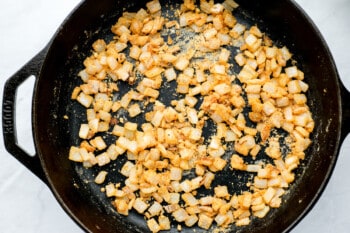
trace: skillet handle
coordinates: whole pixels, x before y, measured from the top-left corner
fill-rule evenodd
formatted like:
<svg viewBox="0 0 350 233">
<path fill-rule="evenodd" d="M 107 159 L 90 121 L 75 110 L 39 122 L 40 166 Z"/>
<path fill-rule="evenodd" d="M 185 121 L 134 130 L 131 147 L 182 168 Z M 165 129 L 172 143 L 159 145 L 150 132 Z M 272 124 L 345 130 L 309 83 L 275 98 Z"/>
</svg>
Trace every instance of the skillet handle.
<svg viewBox="0 0 350 233">
<path fill-rule="evenodd" d="M 340 86 L 342 103 L 342 110 L 343 114 L 342 119 L 341 141 L 342 143 L 348 134 L 349 134 L 350 130 L 350 93 L 343 84 L 344 83 L 340 82 Z"/>
<path fill-rule="evenodd" d="M 18 143 L 16 132 L 16 125 L 15 121 L 16 105 L 15 107 L 16 94 L 18 87 L 27 79 L 32 75 L 36 77 L 38 76 L 47 51 L 47 47 L 41 51 L 11 77 L 6 81 L 4 88 L 3 96 L 2 115 L 2 119 L 3 135 L 5 147 L 9 153 L 41 179 L 44 183 L 48 184 L 45 174 L 41 165 L 40 160 L 37 153 L 33 156 L 30 155 L 21 148 Z"/>
</svg>

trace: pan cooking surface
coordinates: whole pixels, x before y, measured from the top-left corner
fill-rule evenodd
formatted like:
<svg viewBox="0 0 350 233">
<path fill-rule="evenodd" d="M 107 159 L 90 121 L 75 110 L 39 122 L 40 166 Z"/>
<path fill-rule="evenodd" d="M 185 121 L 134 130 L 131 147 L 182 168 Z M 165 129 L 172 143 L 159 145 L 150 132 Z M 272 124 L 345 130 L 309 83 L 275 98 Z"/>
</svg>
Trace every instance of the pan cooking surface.
<svg viewBox="0 0 350 233">
<path fill-rule="evenodd" d="M 109 172 L 105 183 L 119 183 L 123 184 L 125 179 L 120 173 L 121 168 L 127 160 L 126 156 L 119 156 L 118 159 L 101 168 L 96 166 L 91 169 L 87 169 L 78 164 L 73 165 L 79 179 L 76 184 L 89 192 L 92 196 L 96 198 L 96 204 L 101 206 L 106 211 L 123 221 L 127 221 L 140 227 L 141 231 L 147 230 L 146 222 L 142 220 L 141 216 L 132 211 L 130 215 L 125 220 L 119 216 L 114 207 L 111 205 L 112 199 L 108 198 L 101 191 L 101 186 L 94 183 L 94 179 L 100 170 L 105 170 Z M 217 172 L 212 187 L 219 185 L 227 185 L 231 194 L 240 194 L 245 191 L 249 191 L 248 182 L 253 182 L 254 173 L 230 169 L 228 164 L 223 171 Z M 80 124 L 86 122 L 86 109 L 77 103 L 72 103 L 67 110 L 68 114 L 69 112 L 71 139 L 78 146 L 79 137 L 78 135 Z M 96 38 L 103 38 L 108 42 L 113 36 L 109 29 L 110 25 L 107 31 L 96 31 L 92 36 L 87 32 L 88 38 L 85 44 L 84 48 L 75 52 L 75 56 L 79 56 L 81 65 L 91 50 L 91 45 Z M 159 100 L 168 106 L 173 98 L 180 95 L 176 93 L 176 82 L 167 83 L 163 82 L 160 92 Z M 240 23 L 244 24 L 248 28 L 255 25 L 258 20 L 243 9 L 238 8 L 234 14 Z M 291 148 L 285 140 L 287 133 L 281 129 L 272 131 L 272 135 L 279 135 L 284 158 Z M 135 88 L 140 80 L 137 80 L 135 84 L 131 86 L 123 82 L 118 81 L 119 92 L 114 93 L 114 99 L 119 99 L 131 89 Z M 123 118 L 127 121 L 136 122 L 139 124 L 145 123 L 143 114 L 134 118 L 128 117 L 127 111 L 119 111 L 113 115 L 116 119 Z M 215 123 L 208 119 L 203 131 L 203 135 L 207 142 L 216 130 Z M 162 14 L 168 16 L 175 15 L 173 9 L 179 9 L 179 4 L 170 5 L 166 4 L 162 8 Z M 266 163 L 273 163 L 272 159 L 265 155 L 264 149 L 269 145 L 265 145 L 258 154 L 257 159 Z M 236 151 L 233 148 L 233 143 L 229 143 L 227 149 L 223 158 L 229 161 L 230 156 Z M 230 64 L 235 64 L 233 57 L 239 52 L 238 47 L 226 46 L 231 52 Z M 212 189 L 200 188 L 198 197 L 215 194 Z M 115 143 L 116 137 L 112 135 L 101 133 L 101 134 L 108 144 Z M 251 111 L 250 107 L 246 107 L 243 113 L 248 121 L 247 125 L 253 127 L 257 125 L 249 121 L 248 113 Z M 76 65 L 70 65 L 68 60 L 68 67 L 74 67 L 71 75 L 73 79 L 79 79 L 76 75 L 82 68 L 74 70 Z M 238 74 L 241 68 L 237 65 L 232 66 L 232 73 Z M 195 178 L 194 170 L 182 178 Z M 306 165 L 301 165 L 296 172 L 299 176 L 305 166 Z M 145 112 L 151 111 L 154 105 L 150 104 L 145 108 Z M 249 164 L 255 163 L 249 155 L 245 160 Z M 232 226 L 231 229 L 238 232 L 245 228 Z M 198 110 L 204 98 L 200 98 L 196 107 Z M 197 228 L 197 232 L 206 232 L 204 229 Z M 181 37 L 177 41 L 185 40 L 187 36 Z M 177 231 L 175 222 L 173 226 L 173 232 Z M 242 85 L 236 78 L 234 83 Z M 177 34 L 172 34 L 172 38 L 176 39 Z M 257 142 L 262 142 L 260 137 Z M 274 210 L 268 215 L 273 215 Z M 187 230 L 193 231 L 192 227 Z M 261 19 L 259 23 L 264 23 Z M 294 189 L 292 184 L 290 189 Z M 288 197 L 283 196 L 284 200 Z M 77 60 L 73 59 L 75 64 Z M 259 221 L 255 219 L 252 221 Z M 277 46 L 279 45 L 277 40 Z"/>
</svg>

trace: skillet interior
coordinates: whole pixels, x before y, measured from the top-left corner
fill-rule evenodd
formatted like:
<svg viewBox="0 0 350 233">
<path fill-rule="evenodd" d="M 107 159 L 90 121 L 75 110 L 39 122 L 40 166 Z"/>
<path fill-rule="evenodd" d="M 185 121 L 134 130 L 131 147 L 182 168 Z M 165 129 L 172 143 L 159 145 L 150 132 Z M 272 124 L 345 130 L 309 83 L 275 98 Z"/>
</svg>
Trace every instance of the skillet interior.
<svg viewBox="0 0 350 233">
<path fill-rule="evenodd" d="M 148 230 L 142 217 L 132 214 L 127 218 L 119 216 L 111 205 L 109 200 L 100 192 L 100 188 L 94 184 L 92 177 L 98 172 L 94 169 L 87 170 L 69 161 L 67 157 L 69 148 L 73 144 L 78 144 L 78 135 L 79 125 L 84 117 L 85 109 L 78 104 L 72 103 L 69 97 L 74 87 L 81 82 L 76 74 L 83 68 L 82 62 L 90 53 L 92 42 L 99 38 L 112 39 L 110 28 L 121 14 L 123 10 L 134 11 L 144 6 L 147 1 L 124 1 L 102 0 L 97 4 L 93 1 L 84 1 L 64 23 L 53 40 L 42 69 L 41 74 L 37 80 L 34 96 L 33 124 L 36 147 L 52 190 L 57 198 L 64 208 L 86 231 L 97 232 L 144 232 Z M 311 138 L 314 142 L 307 152 L 307 157 L 298 171 L 299 176 L 290 188 L 290 192 L 284 196 L 284 204 L 278 209 L 273 210 L 262 220 L 254 219 L 249 226 L 237 228 L 232 225 L 231 232 L 282 232 L 298 221 L 317 198 L 326 183 L 333 168 L 337 156 L 340 131 L 340 107 L 338 77 L 333 61 L 326 46 L 318 32 L 306 16 L 291 1 L 260 1 L 256 0 L 242 1 L 236 13 L 239 21 L 251 25 L 257 24 L 260 29 L 265 32 L 278 44 L 287 46 L 293 54 L 298 66 L 305 72 L 306 81 L 310 86 L 308 94 L 309 105 L 316 124 L 315 130 Z M 123 163 L 121 161 L 115 165 L 107 166 L 108 172 L 117 174 L 118 167 Z M 231 173 L 219 178 L 217 182 L 235 179 L 235 174 Z M 173 5 L 182 1 L 173 1 L 165 0 L 161 3 L 166 2 Z M 238 192 L 243 187 L 231 187 Z M 64 114 L 68 116 L 68 120 L 63 119 Z M 197 232 L 207 232 L 198 228 Z M 173 232 L 177 232 L 176 225 Z"/>
</svg>

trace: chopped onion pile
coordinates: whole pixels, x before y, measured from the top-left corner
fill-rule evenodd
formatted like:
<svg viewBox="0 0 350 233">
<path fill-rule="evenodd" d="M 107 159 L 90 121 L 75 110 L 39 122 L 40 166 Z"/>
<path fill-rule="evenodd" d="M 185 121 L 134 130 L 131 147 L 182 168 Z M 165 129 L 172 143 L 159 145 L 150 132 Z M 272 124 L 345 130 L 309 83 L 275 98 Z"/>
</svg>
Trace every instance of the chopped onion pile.
<svg viewBox="0 0 350 233">
<path fill-rule="evenodd" d="M 115 36 L 113 40 L 107 43 L 101 38 L 92 44 L 93 54 L 84 61 L 85 68 L 77 74 L 84 82 L 73 90 L 71 98 L 86 107 L 86 122 L 80 125 L 79 136 L 82 144 L 70 147 L 69 160 L 81 163 L 87 168 L 94 166 L 102 167 L 95 180 L 107 197 L 113 198 L 113 204 L 119 214 L 128 215 L 131 210 L 144 216 L 151 231 L 156 232 L 176 226 L 180 231 L 183 226 L 191 227 L 195 225 L 208 230 L 214 225 L 225 228 L 233 224 L 239 226 L 248 225 L 253 217 L 262 218 L 273 208 L 281 207 L 283 195 L 295 178 L 293 171 L 305 157 L 305 151 L 311 143 L 310 137 L 314 124 L 305 93 L 309 87 L 304 81 L 304 73 L 291 62 L 292 55 L 286 47 L 279 48 L 256 26 L 248 27 L 238 22 L 232 12 L 238 5 L 232 0 L 225 0 L 222 4 L 201 0 L 199 7 L 191 0 L 185 0 L 179 9 L 175 9 L 176 20 L 161 14 L 161 6 L 158 0 L 147 2 L 146 8 L 135 12 L 125 12 L 111 29 Z M 248 190 L 232 194 L 226 185 L 212 185 L 217 172 L 222 171 L 227 167 L 253 174 Z M 119 156 L 127 156 L 127 160 L 119 172 L 125 179 L 124 183 L 106 183 L 107 171 L 103 170 L 103 166 L 117 160 Z M 177 94 L 169 104 L 162 103 L 159 97 L 161 89 L 175 81 Z M 289 149 L 286 153 L 282 151 L 281 141 L 273 132 L 276 128 L 286 132 Z M 130 90 L 118 99 L 114 96 L 119 90 L 118 82 L 130 83 Z M 213 122 L 216 131 L 208 138 L 202 136 L 209 119 Z M 198 195 L 198 188 L 213 189 L 212 195 Z M 230 145 L 235 151 L 228 158 L 224 156 Z M 127 111 L 129 118 L 116 117 L 120 111 Z M 139 125 L 134 118 L 144 116 L 145 123 Z M 106 137 L 115 137 L 115 143 L 106 143 Z M 232 67 L 241 67 L 240 72 L 235 74 Z M 188 178 L 187 172 L 195 172 L 194 178 Z M 249 114 L 242 113 L 249 106 Z M 235 50 L 239 51 L 236 55 L 230 54 Z M 249 156 L 251 162 L 245 162 Z M 178 35 L 171 38 L 171 33 Z"/>
</svg>

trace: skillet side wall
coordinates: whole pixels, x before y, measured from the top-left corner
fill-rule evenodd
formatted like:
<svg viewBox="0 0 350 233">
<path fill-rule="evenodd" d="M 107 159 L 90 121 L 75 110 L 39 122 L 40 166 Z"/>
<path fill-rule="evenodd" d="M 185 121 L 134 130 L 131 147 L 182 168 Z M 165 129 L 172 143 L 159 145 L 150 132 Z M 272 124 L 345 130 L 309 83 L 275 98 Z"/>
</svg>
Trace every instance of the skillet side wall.
<svg viewBox="0 0 350 233">
<path fill-rule="evenodd" d="M 110 26 L 114 23 L 121 14 L 124 7 L 131 10 L 136 10 L 144 6 L 145 1 L 126 2 L 122 1 L 102 0 L 97 4 L 93 1 L 85 1 L 80 6 L 64 23 L 53 40 L 43 67 L 35 87 L 33 109 L 33 121 L 34 135 L 36 147 L 53 192 L 61 204 L 71 217 L 87 231 L 94 232 L 147 232 L 145 224 L 141 223 L 136 227 L 114 213 L 109 204 L 102 196 L 96 196 L 94 184 L 83 182 L 78 169 L 67 159 L 70 146 L 79 126 L 73 121 L 63 119 L 63 115 L 82 114 L 84 109 L 72 108 L 70 98 L 70 90 L 79 83 L 76 73 L 82 68 L 81 59 L 89 54 L 92 42 L 96 39 L 109 33 Z M 305 73 L 306 81 L 310 86 L 308 97 L 316 124 L 315 133 L 311 136 L 314 142 L 308 152 L 308 157 L 305 161 L 305 172 L 300 171 L 300 175 L 292 187 L 292 191 L 286 196 L 286 201 L 281 208 L 272 211 L 264 221 L 255 221 L 247 227 L 239 228 L 237 232 L 282 232 L 302 216 L 305 210 L 315 200 L 315 196 L 322 190 L 334 165 L 339 146 L 340 124 L 340 112 L 338 78 L 334 63 L 321 37 L 308 20 L 290 1 L 265 1 L 254 0 L 250 1 L 238 1 L 243 9 L 249 14 L 257 15 L 256 19 L 257 25 L 275 41 L 288 47 L 294 54 L 299 66 Z"/>
</svg>

